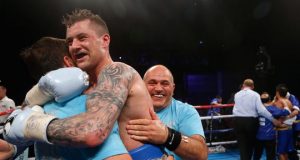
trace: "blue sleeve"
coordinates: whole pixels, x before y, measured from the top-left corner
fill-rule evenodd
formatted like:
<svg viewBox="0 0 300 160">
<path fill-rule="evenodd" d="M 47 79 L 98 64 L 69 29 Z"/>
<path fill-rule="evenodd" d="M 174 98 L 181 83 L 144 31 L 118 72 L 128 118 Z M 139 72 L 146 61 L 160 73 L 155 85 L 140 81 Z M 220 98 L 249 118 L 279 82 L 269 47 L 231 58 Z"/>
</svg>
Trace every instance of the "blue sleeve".
<svg viewBox="0 0 300 160">
<path fill-rule="evenodd" d="M 271 121 L 273 120 L 273 116 L 272 115 L 266 108 L 262 103 L 260 98 L 259 94 L 256 94 L 255 97 L 255 102 L 257 111 L 259 116 L 262 116 L 266 118 Z"/>
<path fill-rule="evenodd" d="M 299 108 L 299 100 L 293 95 L 291 95 L 289 99 L 291 102 L 293 106 L 298 106 Z"/>
<path fill-rule="evenodd" d="M 185 106 L 180 115 L 179 122 L 179 127 L 178 131 L 181 133 L 182 133 L 187 136 L 189 136 L 193 135 L 198 134 L 204 137 L 205 137 L 202 124 L 201 119 L 196 109 L 192 106 L 188 105 L 189 106 Z"/>
<path fill-rule="evenodd" d="M 271 106 L 267 107 L 268 110 L 272 115 L 273 116 L 277 118 L 282 116 L 286 116 L 290 114 L 290 112 L 288 110 L 284 109 L 280 109 L 274 106 Z"/>
</svg>

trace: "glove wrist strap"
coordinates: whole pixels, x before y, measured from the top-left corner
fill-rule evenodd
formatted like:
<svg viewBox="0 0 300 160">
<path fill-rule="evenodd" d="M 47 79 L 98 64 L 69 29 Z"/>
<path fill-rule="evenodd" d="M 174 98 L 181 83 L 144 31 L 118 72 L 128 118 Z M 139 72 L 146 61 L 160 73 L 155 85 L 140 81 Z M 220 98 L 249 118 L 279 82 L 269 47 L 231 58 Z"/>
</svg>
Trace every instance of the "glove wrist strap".
<svg viewBox="0 0 300 160">
<path fill-rule="evenodd" d="M 50 144 L 52 144 L 48 141 L 47 134 L 47 128 L 49 124 L 52 120 L 56 119 L 57 118 L 51 115 L 39 114 L 33 114 L 28 120 L 25 128 L 24 135 L 26 138 L 34 140 L 46 142 Z"/>
<path fill-rule="evenodd" d="M 25 99 L 25 103 L 28 105 L 34 106 L 32 105 L 42 105 L 51 100 L 52 98 L 53 100 L 53 96 L 52 96 L 41 89 L 40 88 L 38 85 L 35 85 L 26 95 Z"/>
</svg>

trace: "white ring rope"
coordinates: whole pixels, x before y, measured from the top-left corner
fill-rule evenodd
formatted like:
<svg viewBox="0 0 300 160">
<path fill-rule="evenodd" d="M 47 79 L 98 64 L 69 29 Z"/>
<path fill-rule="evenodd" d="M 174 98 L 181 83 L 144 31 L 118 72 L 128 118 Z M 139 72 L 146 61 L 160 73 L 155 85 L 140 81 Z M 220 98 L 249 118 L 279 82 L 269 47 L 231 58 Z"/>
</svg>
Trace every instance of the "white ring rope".
<svg viewBox="0 0 300 160">
<path fill-rule="evenodd" d="M 218 133 L 222 133 L 234 131 L 233 130 L 232 128 L 224 129 L 212 130 L 212 124 L 210 129 L 205 131 L 205 133 L 209 133 L 209 140 L 211 142 L 207 143 L 206 144 L 210 146 L 214 146 L 228 144 L 236 144 L 237 142 L 237 140 L 226 141 L 212 142 L 212 134 Z M 234 104 L 223 104 L 219 105 L 204 105 L 194 106 L 196 110 L 200 109 L 204 109 L 219 108 L 226 108 L 233 107 Z M 209 120 L 218 119 L 231 118 L 235 116 L 233 115 L 213 115 L 213 114 L 209 116 L 205 116 L 201 117 L 201 120 Z"/>
<path fill-rule="evenodd" d="M 237 143 L 237 140 L 233 140 L 235 141 L 223 141 L 217 142 L 205 143 L 208 145 L 216 145 L 229 144 L 233 144 Z"/>
<path fill-rule="evenodd" d="M 225 118 L 231 118 L 235 116 L 233 115 L 220 115 L 216 116 L 207 116 L 201 117 L 201 120 L 213 119 L 217 119 L 222 118 L 220 119 Z"/>
</svg>

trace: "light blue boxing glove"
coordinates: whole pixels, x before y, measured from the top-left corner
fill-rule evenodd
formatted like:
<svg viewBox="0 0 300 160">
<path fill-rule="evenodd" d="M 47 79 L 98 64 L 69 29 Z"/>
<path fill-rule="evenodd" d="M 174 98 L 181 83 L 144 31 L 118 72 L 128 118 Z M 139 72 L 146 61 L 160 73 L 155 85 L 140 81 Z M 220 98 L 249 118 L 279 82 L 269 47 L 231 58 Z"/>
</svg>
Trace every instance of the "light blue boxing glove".
<svg viewBox="0 0 300 160">
<path fill-rule="evenodd" d="M 3 136 L 5 140 L 9 142 L 18 146 L 26 146 L 30 145 L 33 141 L 40 141 L 50 143 L 47 138 L 47 134 L 46 133 L 47 127 L 52 120 L 56 119 L 56 117 L 49 115 L 44 114 L 43 109 L 39 106 L 34 106 L 31 108 L 27 107 L 26 106 L 24 110 L 19 109 L 15 110 L 8 118 L 5 124 L 4 129 Z"/>
<path fill-rule="evenodd" d="M 58 103 L 64 102 L 73 98 L 74 97 L 79 95 L 88 87 L 89 83 L 88 77 L 87 73 L 76 67 L 71 67 L 67 68 L 62 68 L 52 71 L 48 72 L 46 75 L 42 76 L 38 83 L 38 85 L 34 86 L 27 94 L 25 100 L 25 101 L 27 105 L 41 105 L 54 98 L 55 98 L 55 101 L 60 102 Z"/>
</svg>

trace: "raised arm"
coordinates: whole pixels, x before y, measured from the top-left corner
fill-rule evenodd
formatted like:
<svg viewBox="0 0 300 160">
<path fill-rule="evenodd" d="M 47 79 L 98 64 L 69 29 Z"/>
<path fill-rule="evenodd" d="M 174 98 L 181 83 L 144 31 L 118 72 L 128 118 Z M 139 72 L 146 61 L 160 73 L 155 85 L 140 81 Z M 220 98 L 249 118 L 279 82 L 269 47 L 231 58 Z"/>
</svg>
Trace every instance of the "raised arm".
<svg viewBox="0 0 300 160">
<path fill-rule="evenodd" d="M 45 114 L 40 109 L 38 110 L 27 108 L 22 111 L 20 110 L 15 111 L 13 115 L 6 124 L 4 130 L 4 138 L 14 144 L 22 144 L 31 141 L 40 141 L 62 145 L 90 147 L 101 144 L 106 138 L 111 130 L 114 123 L 118 117 L 126 101 L 128 94 L 128 90 L 131 85 L 132 79 L 137 73 L 133 68 L 121 63 L 113 63 L 105 68 L 99 74 L 97 84 L 93 90 L 88 94 L 87 105 L 87 112 L 68 118 L 62 119 L 58 119 L 54 116 Z"/>
<path fill-rule="evenodd" d="M 134 70 L 126 65 L 121 63 L 114 63 L 103 70 L 98 77 L 97 86 L 88 94 L 87 105 L 87 112 L 69 118 L 63 119 L 59 119 L 52 121 L 49 125 L 47 129 L 47 133 L 49 141 L 55 144 L 71 145 L 80 146 L 95 146 L 101 144 L 106 138 L 110 132 L 112 128 L 114 123 L 117 119 L 125 103 L 128 95 L 128 88 L 132 79 L 132 75 L 135 74 Z"/>
</svg>

